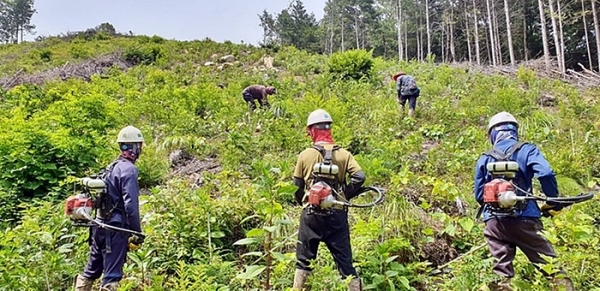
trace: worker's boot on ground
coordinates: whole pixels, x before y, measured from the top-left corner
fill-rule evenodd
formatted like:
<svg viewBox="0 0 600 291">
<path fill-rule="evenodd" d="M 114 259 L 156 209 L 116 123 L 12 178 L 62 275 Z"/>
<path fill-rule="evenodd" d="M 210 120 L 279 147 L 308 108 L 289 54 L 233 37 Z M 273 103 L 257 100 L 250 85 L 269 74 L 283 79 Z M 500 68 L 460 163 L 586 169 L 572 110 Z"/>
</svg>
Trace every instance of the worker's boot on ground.
<svg viewBox="0 0 600 291">
<path fill-rule="evenodd" d="M 75 280 L 75 291 L 91 291 L 92 289 L 93 283 L 95 281 L 84 277 L 80 275 L 76 275 Z"/>
<path fill-rule="evenodd" d="M 119 284 L 119 282 L 113 282 L 106 284 L 102 286 L 100 290 L 103 291 L 117 291 Z"/>
<path fill-rule="evenodd" d="M 349 283 L 348 287 L 348 291 L 361 291 L 363 290 L 362 281 L 360 278 L 353 278 Z"/>
<path fill-rule="evenodd" d="M 564 278 L 553 278 L 550 283 L 552 290 L 553 291 L 573 291 L 575 290 L 572 282 L 570 278 L 566 277 L 562 277 Z"/>
<path fill-rule="evenodd" d="M 413 117 L 414 115 L 414 109 L 409 109 L 408 114 L 409 117 Z"/>
<path fill-rule="evenodd" d="M 510 278 L 507 278 L 505 279 L 493 282 L 489 285 L 489 289 L 492 291 L 513 291 L 513 290 L 510 285 Z"/>
<path fill-rule="evenodd" d="M 296 269 L 293 285 L 293 290 L 300 291 L 310 290 L 309 289 L 305 287 L 306 282 L 308 277 L 311 273 L 312 272 L 300 269 Z"/>
<path fill-rule="evenodd" d="M 401 117 L 403 117 L 405 113 L 405 107 L 403 105 L 399 105 L 400 118 Z"/>
</svg>

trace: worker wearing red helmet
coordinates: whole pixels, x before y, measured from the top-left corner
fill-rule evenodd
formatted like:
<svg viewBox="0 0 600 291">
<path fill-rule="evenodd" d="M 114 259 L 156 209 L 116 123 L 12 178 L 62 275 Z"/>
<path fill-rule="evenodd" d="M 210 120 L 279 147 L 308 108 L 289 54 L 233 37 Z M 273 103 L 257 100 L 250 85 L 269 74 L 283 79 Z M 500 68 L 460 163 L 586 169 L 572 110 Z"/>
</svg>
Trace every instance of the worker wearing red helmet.
<svg viewBox="0 0 600 291">
<path fill-rule="evenodd" d="M 416 83 L 415 77 L 408 75 L 404 72 L 400 71 L 392 77 L 396 83 L 396 86 L 399 105 L 400 106 L 401 114 L 404 114 L 405 106 L 407 100 L 409 104 L 409 108 L 408 115 L 413 118 L 416 107 L 416 101 L 420 94 L 420 90 Z"/>
</svg>

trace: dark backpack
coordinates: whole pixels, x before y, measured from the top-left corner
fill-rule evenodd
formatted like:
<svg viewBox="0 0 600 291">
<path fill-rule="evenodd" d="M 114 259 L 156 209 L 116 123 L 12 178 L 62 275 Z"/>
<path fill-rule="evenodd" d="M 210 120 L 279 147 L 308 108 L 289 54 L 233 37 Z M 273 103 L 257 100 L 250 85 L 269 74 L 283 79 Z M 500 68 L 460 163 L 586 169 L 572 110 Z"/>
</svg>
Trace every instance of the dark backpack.
<svg viewBox="0 0 600 291">
<path fill-rule="evenodd" d="M 501 161 L 512 161 L 511 158 L 517 150 L 519 150 L 527 142 L 517 142 L 511 146 L 508 150 L 506 154 L 499 150 L 494 147 L 482 154 L 493 158 L 496 162 Z M 489 211 L 495 216 L 510 216 L 515 214 L 515 210 L 521 210 L 525 208 L 528 203 L 518 202 L 513 208 L 509 209 L 499 209 L 490 207 Z M 477 220 L 483 212 L 483 204 L 476 215 Z M 515 184 L 520 184 L 520 178 L 518 174 L 514 179 Z M 519 190 L 514 191 L 519 193 Z"/>
<path fill-rule="evenodd" d="M 499 150 L 494 147 L 489 150 L 483 154 L 493 158 L 497 161 L 511 161 L 510 159 L 514 153 L 522 147 L 527 142 L 518 142 L 514 144 L 513 144 L 506 154 Z"/>
<path fill-rule="evenodd" d="M 102 179 L 106 186 L 104 190 L 100 194 L 98 198 L 96 207 L 98 211 L 97 214 L 101 219 L 109 220 L 112 216 L 114 210 L 119 209 L 123 215 L 127 215 L 126 214 L 123 197 L 119 194 L 119 200 L 114 204 L 108 190 L 109 181 L 107 181 L 109 174 L 113 171 L 115 166 L 121 161 L 116 159 L 98 174 L 98 178 Z"/>
<path fill-rule="evenodd" d="M 415 78 L 409 75 L 401 77 L 402 84 L 401 91 L 401 95 L 406 96 L 412 95 L 416 94 L 419 90 Z"/>
</svg>

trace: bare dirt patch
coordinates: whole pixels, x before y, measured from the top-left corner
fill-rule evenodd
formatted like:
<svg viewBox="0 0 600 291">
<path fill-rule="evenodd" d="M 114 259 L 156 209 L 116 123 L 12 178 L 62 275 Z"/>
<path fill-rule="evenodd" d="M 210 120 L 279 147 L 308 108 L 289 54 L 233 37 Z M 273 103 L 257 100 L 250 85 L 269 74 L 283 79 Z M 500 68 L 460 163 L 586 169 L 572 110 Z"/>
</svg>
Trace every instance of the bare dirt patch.
<svg viewBox="0 0 600 291">
<path fill-rule="evenodd" d="M 203 159 L 200 159 L 183 150 L 176 150 L 169 155 L 172 169 L 171 177 L 183 177 L 187 179 L 194 188 L 201 187 L 204 181 L 203 174 L 208 173 L 218 173 L 223 169 L 216 159 L 208 157 Z"/>
</svg>

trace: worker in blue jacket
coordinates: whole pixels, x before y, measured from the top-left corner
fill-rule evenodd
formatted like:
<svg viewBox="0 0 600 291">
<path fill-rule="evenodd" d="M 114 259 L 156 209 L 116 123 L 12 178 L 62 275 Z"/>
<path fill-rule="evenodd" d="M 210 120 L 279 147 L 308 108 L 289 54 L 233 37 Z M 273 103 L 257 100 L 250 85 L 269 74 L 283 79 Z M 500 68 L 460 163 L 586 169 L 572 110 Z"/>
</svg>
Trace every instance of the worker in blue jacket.
<svg viewBox="0 0 600 291">
<path fill-rule="evenodd" d="M 105 180 L 107 185 L 108 201 L 112 207 L 108 207 L 108 211 L 98 210 L 96 219 L 100 222 L 110 225 L 131 230 L 137 232 L 141 232 L 139 206 L 138 168 L 134 165 L 141 153 L 144 140 L 140 130 L 132 126 L 127 126 L 120 131 L 117 139 L 121 152 L 120 157 L 107 167 Z M 97 227 L 91 227 L 91 248 L 88 262 L 82 274 L 77 275 L 75 282 L 75 291 L 92 291 L 93 282 L 104 274 L 101 285 L 103 290 L 113 291 L 118 289 L 119 282 L 123 276 L 123 268 L 128 250 L 136 249 L 143 243 L 143 239 L 129 234 Z"/>
<path fill-rule="evenodd" d="M 556 254 L 550 242 L 538 232 L 544 228 L 540 219 L 542 215 L 554 215 L 563 208 L 561 204 L 548 202 L 540 209 L 535 201 L 531 200 L 520 202 L 508 209 L 495 207 L 491 204 L 484 204 L 484 186 L 493 179 L 486 167 L 488 163 L 497 161 L 492 150 L 481 156 L 476 163 L 475 173 L 474 194 L 477 201 L 483 208 L 485 227 L 484 234 L 491 253 L 495 260 L 494 272 L 502 278 L 489 286 L 493 290 L 513 290 L 510 286 L 510 280 L 515 274 L 512 262 L 515 256 L 517 247 L 536 265 L 548 263 L 541 255 L 556 258 Z M 518 163 L 518 171 L 512 182 L 516 186 L 515 193 L 521 197 L 532 191 L 532 183 L 533 177 L 537 178 L 545 195 L 549 197 L 558 197 L 557 181 L 553 170 L 538 148 L 534 144 L 518 142 L 518 123 L 514 116 L 507 112 L 500 112 L 492 117 L 488 125 L 488 137 L 495 150 L 505 155 L 507 159 Z M 574 290 L 571 281 L 562 270 L 559 274 L 544 274 L 553 278 L 551 284 L 557 289 L 559 285 L 568 290 Z"/>
</svg>

